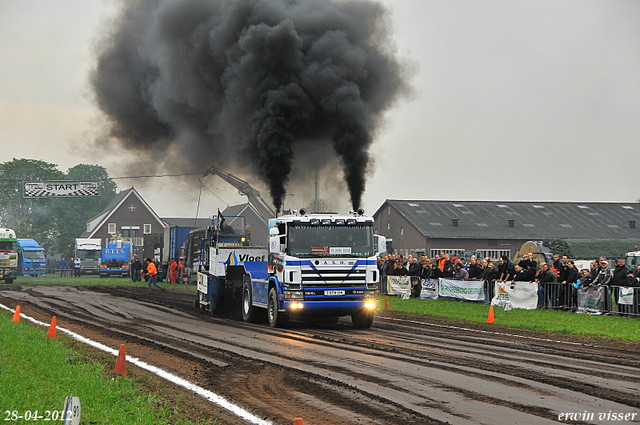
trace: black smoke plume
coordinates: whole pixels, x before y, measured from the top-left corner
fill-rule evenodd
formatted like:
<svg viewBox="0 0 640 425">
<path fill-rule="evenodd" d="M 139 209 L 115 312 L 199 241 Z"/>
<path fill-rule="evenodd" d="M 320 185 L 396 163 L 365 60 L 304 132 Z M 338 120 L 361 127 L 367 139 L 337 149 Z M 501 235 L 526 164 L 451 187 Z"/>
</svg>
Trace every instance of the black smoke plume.
<svg viewBox="0 0 640 425">
<path fill-rule="evenodd" d="M 408 88 L 405 82 L 406 71 L 397 58 L 391 41 L 388 11 L 379 3 L 369 0 L 141 0 L 125 3 L 121 14 L 98 47 L 98 62 L 90 80 L 98 104 L 109 118 L 109 135 L 130 152 L 154 152 L 164 165 L 179 164 L 202 170 L 213 164 L 234 169 L 243 164 L 268 185 L 274 205 L 279 211 L 284 198 L 296 150 L 314 144 L 320 148 L 315 160 L 323 161 L 322 149 L 334 149 L 341 161 L 353 208 L 359 209 L 370 159 L 368 151 L 383 114 Z M 171 156 L 179 156 L 181 161 L 172 161 Z"/>
</svg>

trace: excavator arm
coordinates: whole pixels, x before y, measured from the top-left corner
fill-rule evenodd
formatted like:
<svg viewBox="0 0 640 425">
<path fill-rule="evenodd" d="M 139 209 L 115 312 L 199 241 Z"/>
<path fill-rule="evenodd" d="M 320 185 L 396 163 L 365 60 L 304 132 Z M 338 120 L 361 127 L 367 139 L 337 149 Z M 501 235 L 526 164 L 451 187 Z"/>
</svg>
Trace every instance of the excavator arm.
<svg viewBox="0 0 640 425">
<path fill-rule="evenodd" d="M 210 168 L 204 171 L 203 175 L 206 176 L 210 174 L 219 176 L 224 180 L 235 188 L 243 195 L 247 197 L 249 204 L 253 206 L 258 212 L 265 225 L 269 223 L 269 218 L 275 217 L 275 213 L 268 204 L 261 196 L 259 191 L 251 186 L 248 182 L 244 181 L 233 175 L 222 170 L 215 166 L 211 166 Z"/>
</svg>

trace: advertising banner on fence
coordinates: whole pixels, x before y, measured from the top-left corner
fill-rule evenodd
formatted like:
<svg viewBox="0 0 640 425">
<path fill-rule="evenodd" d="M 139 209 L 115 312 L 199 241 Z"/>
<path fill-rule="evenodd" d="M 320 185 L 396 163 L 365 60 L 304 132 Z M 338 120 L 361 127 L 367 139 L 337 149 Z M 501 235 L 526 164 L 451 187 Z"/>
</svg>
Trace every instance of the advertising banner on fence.
<svg viewBox="0 0 640 425">
<path fill-rule="evenodd" d="M 421 285 L 422 289 L 421 291 L 420 298 L 423 299 L 438 300 L 439 281 L 436 279 L 421 279 Z"/>
<path fill-rule="evenodd" d="M 633 299 L 634 289 L 631 287 L 623 287 L 619 288 L 619 295 L 618 302 L 619 304 L 628 305 L 633 305 Z"/>
<path fill-rule="evenodd" d="M 404 297 L 409 297 L 411 292 L 411 281 L 409 276 L 387 276 L 387 293 L 390 295 L 399 295 Z"/>
<path fill-rule="evenodd" d="M 439 284 L 439 296 L 443 297 L 447 297 L 467 300 L 468 301 L 484 301 L 484 293 L 483 289 L 484 285 L 484 281 L 466 280 L 456 280 L 440 279 Z"/>
<path fill-rule="evenodd" d="M 24 182 L 24 198 L 74 197 L 99 196 L 99 188 L 98 181 L 45 181 L 41 182 Z"/>
<path fill-rule="evenodd" d="M 538 301 L 538 294 L 537 296 L 538 284 L 535 282 L 495 282 L 495 295 L 491 302 L 491 305 L 504 307 L 507 304 L 514 308 L 531 309 L 536 309 Z"/>
<path fill-rule="evenodd" d="M 579 288 L 577 299 L 578 302 L 577 313 L 602 314 L 604 307 L 604 292 L 603 288 L 590 286 L 586 288 Z"/>
</svg>

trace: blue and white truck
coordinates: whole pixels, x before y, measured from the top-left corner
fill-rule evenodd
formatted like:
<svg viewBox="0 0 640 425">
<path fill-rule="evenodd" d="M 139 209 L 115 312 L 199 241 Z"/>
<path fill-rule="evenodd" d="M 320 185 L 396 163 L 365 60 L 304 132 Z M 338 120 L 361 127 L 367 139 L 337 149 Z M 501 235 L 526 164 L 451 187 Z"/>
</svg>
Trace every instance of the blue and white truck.
<svg viewBox="0 0 640 425">
<path fill-rule="evenodd" d="M 101 278 L 114 276 L 123 277 L 128 277 L 130 274 L 130 265 L 132 253 L 132 246 L 131 242 L 118 241 L 114 242 L 109 242 L 106 248 L 102 248 L 101 260 L 102 260 L 99 271 Z"/>
<path fill-rule="evenodd" d="M 46 275 L 46 260 L 45 251 L 34 239 L 18 238 L 17 240 L 18 254 L 18 266 L 19 274 L 25 276 L 34 276 L 34 277 Z"/>
<path fill-rule="evenodd" d="M 222 242 L 216 229 L 203 240 L 204 258 L 200 265 L 198 273 L 196 306 L 214 313 L 223 311 L 249 322 L 257 322 L 265 317 L 271 327 L 286 327 L 290 318 L 310 318 L 330 322 L 349 314 L 355 328 L 368 328 L 372 325 L 379 291 L 379 276 L 375 255 L 386 250 L 385 238 L 379 236 L 375 245 L 373 218 L 364 216 L 362 211 L 348 215 L 328 214 L 307 214 L 303 209 L 299 212 L 271 219 L 269 225 L 269 247 L 244 247 L 236 241 Z"/>
</svg>

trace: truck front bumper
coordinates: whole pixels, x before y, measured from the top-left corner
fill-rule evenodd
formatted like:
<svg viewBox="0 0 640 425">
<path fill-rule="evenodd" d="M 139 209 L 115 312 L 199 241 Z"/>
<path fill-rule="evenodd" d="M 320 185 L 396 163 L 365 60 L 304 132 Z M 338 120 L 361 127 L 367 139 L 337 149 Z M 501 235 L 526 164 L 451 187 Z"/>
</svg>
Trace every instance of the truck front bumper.
<svg viewBox="0 0 640 425">
<path fill-rule="evenodd" d="M 377 298 L 369 299 L 332 301 L 320 300 L 284 300 L 284 309 L 292 314 L 309 315 L 317 314 L 343 316 L 352 314 L 366 309 L 375 310 L 377 307 Z"/>
</svg>

